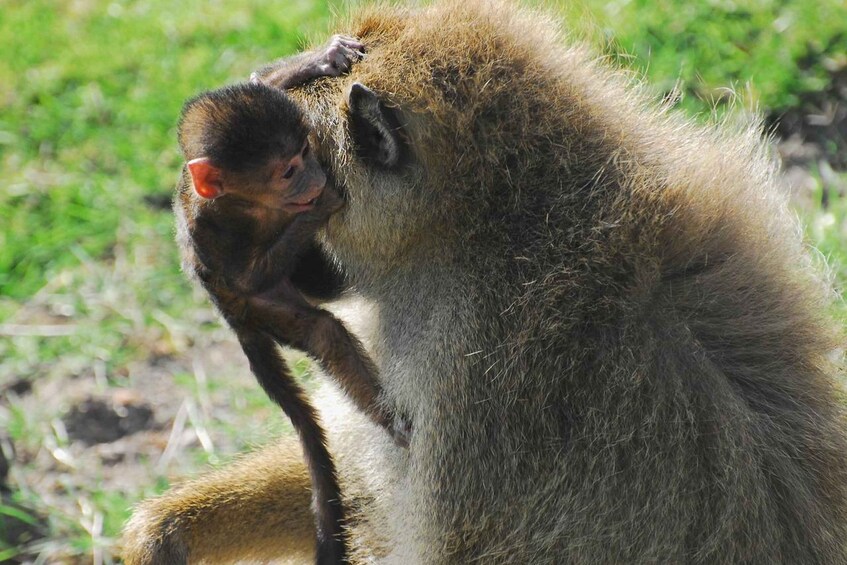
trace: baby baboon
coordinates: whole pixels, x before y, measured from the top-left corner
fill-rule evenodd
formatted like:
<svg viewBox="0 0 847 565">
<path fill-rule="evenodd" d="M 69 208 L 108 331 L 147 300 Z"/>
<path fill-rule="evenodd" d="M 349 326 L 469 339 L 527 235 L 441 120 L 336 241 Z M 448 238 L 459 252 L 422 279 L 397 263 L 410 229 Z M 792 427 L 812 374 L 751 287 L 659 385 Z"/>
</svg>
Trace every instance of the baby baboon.
<svg viewBox="0 0 847 565">
<path fill-rule="evenodd" d="M 836 353 L 844 344 L 840 328 L 827 314 L 828 293 L 814 271 L 775 181 L 775 171 L 757 127 L 699 126 L 659 104 L 585 48 L 569 44 L 547 17 L 502 1 L 446 0 L 418 9 L 363 8 L 351 28 L 369 52 L 348 77 L 291 91 L 321 139 L 319 159 L 349 204 L 330 219 L 319 253 L 343 266 L 348 281 L 376 313 L 369 336 L 387 399 L 416 422 L 409 451 L 392 449 L 348 419 L 327 422 L 346 500 L 355 509 L 350 522 L 351 558 L 362 562 L 469 563 L 844 563 L 847 534 L 847 443 Z M 223 524 L 251 519 L 252 535 L 227 539 L 226 550 L 245 557 L 295 551 L 291 540 L 256 551 L 270 518 L 296 524 L 297 511 L 270 503 L 269 493 L 297 493 L 296 466 L 269 449 L 246 460 L 273 458 L 281 470 L 263 478 L 242 465 L 143 504 L 128 528 L 129 550 L 170 520 L 192 510 L 203 516 L 173 533 L 189 552 L 215 557 L 204 549 Z M 216 493 L 255 481 L 259 483 L 237 506 Z"/>
<path fill-rule="evenodd" d="M 326 181 L 326 177 L 310 148 L 307 123 L 293 101 L 283 91 L 255 81 L 201 94 L 186 104 L 180 124 L 179 139 L 187 162 L 175 204 L 185 271 L 199 279 L 238 338 L 260 384 L 290 418 L 301 439 L 313 483 L 317 529 L 317 563 L 341 563 L 345 558 L 342 504 L 335 469 L 313 409 L 277 351 L 274 341 L 302 349 L 320 360 L 365 413 L 377 423 L 391 430 L 391 417 L 377 402 L 380 390 L 375 368 L 359 344 L 330 313 L 310 306 L 288 280 L 299 255 L 330 215 L 342 207 L 342 200 Z M 313 65 L 300 68 L 297 80 L 306 80 L 326 73 Z M 275 307 L 261 322 L 254 314 L 271 300 Z M 407 438 L 397 434 L 398 442 Z"/>
<path fill-rule="evenodd" d="M 285 277 L 300 248 L 342 203 L 330 190 L 325 190 L 326 178 L 314 157 L 308 154 L 307 130 L 295 105 L 280 91 L 258 84 L 249 84 L 206 93 L 187 103 L 180 126 L 180 139 L 188 162 L 175 204 L 179 222 L 185 270 L 199 280 L 236 335 L 257 379 L 273 401 L 282 407 L 300 436 L 312 478 L 316 523 L 317 563 L 342 563 L 346 553 L 342 526 L 344 515 L 335 468 L 325 444 L 325 434 L 318 423 L 316 413 L 277 351 L 272 335 L 282 335 L 281 343 L 305 348 L 320 330 L 318 315 L 330 315 L 310 307 Z M 252 311 L 271 296 L 288 305 L 267 332 L 252 315 Z M 365 374 L 372 379 L 357 385 L 368 390 L 375 407 L 378 388 L 369 371 Z M 357 356 L 356 342 L 346 343 Z M 322 336 L 314 343 L 328 343 Z"/>
</svg>

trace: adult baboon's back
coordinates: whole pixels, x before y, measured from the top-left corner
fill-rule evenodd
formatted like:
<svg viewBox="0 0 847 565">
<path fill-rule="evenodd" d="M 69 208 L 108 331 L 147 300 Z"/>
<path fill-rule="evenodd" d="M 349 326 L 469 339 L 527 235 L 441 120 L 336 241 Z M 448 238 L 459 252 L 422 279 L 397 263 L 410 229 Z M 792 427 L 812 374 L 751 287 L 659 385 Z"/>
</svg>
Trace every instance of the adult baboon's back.
<svg viewBox="0 0 847 565">
<path fill-rule="evenodd" d="M 349 199 L 348 208 L 331 221 L 324 244 L 358 292 L 379 310 L 371 340 L 389 400 L 412 418 L 415 428 L 408 455 L 381 444 L 380 430 L 335 437 L 346 494 L 360 511 L 352 531 L 364 555 L 374 551 L 374 531 L 381 538 L 380 555 L 428 562 L 541 563 L 675 562 L 844 563 L 847 445 L 832 353 L 842 344 L 839 330 L 826 315 L 825 287 L 815 277 L 775 181 L 757 129 L 697 126 L 647 101 L 638 88 L 578 47 L 567 47 L 553 23 L 514 6 L 464 0 L 439 3 L 418 11 L 370 9 L 351 30 L 367 45 L 368 55 L 344 80 L 323 82 L 296 92 L 323 140 L 322 157 Z"/>
</svg>

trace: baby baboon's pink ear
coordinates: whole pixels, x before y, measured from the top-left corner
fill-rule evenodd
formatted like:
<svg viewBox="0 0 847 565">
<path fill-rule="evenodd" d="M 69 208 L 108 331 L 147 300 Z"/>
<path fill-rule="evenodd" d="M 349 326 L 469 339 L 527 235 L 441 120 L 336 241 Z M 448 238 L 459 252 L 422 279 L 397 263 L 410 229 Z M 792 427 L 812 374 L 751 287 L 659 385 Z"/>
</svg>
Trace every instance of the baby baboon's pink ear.
<svg viewBox="0 0 847 565">
<path fill-rule="evenodd" d="M 220 196 L 224 193 L 221 181 L 221 169 L 211 164 L 210 160 L 206 156 L 188 161 L 187 165 L 192 178 L 194 189 L 197 195 L 204 199 L 211 200 Z"/>
</svg>

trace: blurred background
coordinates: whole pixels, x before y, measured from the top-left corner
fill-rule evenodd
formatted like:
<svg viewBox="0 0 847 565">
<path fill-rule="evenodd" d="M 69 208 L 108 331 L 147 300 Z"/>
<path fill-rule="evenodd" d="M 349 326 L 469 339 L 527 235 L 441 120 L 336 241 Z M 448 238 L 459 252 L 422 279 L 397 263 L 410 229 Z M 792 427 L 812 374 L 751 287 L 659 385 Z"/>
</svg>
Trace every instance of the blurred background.
<svg viewBox="0 0 847 565">
<path fill-rule="evenodd" d="M 117 563 L 119 531 L 136 500 L 165 490 L 171 482 L 228 459 L 291 429 L 253 381 L 241 352 L 199 291 L 191 287 L 179 270 L 169 199 L 181 165 L 174 130 L 182 102 L 198 91 L 245 79 L 257 66 L 327 37 L 332 19 L 347 7 L 322 1 L 194 0 L 176 3 L 162 0 L 0 0 L 0 455 L 0 563 Z M 832 271 L 836 288 L 842 293 L 847 275 L 847 5 L 843 0 L 570 0 L 559 3 L 549 0 L 544 5 L 560 14 L 571 30 L 624 67 L 647 79 L 658 97 L 669 97 L 696 120 L 708 121 L 727 112 L 755 109 L 761 114 L 783 164 L 786 189 L 806 227 L 807 242 Z M 296 372 L 309 383 L 309 361 L 293 354 Z M 833 314 L 847 321 L 843 300 L 835 303 Z"/>
</svg>

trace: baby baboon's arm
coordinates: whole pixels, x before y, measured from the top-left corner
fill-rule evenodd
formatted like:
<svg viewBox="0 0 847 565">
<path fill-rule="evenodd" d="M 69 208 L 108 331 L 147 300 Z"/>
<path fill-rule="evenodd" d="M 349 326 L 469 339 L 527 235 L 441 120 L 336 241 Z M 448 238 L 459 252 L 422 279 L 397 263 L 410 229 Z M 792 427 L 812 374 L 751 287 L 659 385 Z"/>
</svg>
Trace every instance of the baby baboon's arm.
<svg viewBox="0 0 847 565">
<path fill-rule="evenodd" d="M 301 54 L 274 62 L 251 74 L 250 82 L 260 82 L 284 90 L 304 84 L 315 78 L 326 76 L 334 77 L 343 74 L 349 70 L 352 64 L 364 56 L 364 44 L 352 38 L 335 34 L 324 47 L 316 51 Z"/>
<path fill-rule="evenodd" d="M 411 426 L 404 420 L 389 413 L 378 401 L 381 389 L 377 370 L 359 340 L 345 329 L 342 323 L 329 312 L 309 305 L 288 278 L 281 280 L 277 286 L 263 294 L 248 299 L 251 322 L 280 343 L 287 344 L 313 356 L 349 397 L 373 422 L 387 430 L 399 446 L 408 447 Z"/>
</svg>

